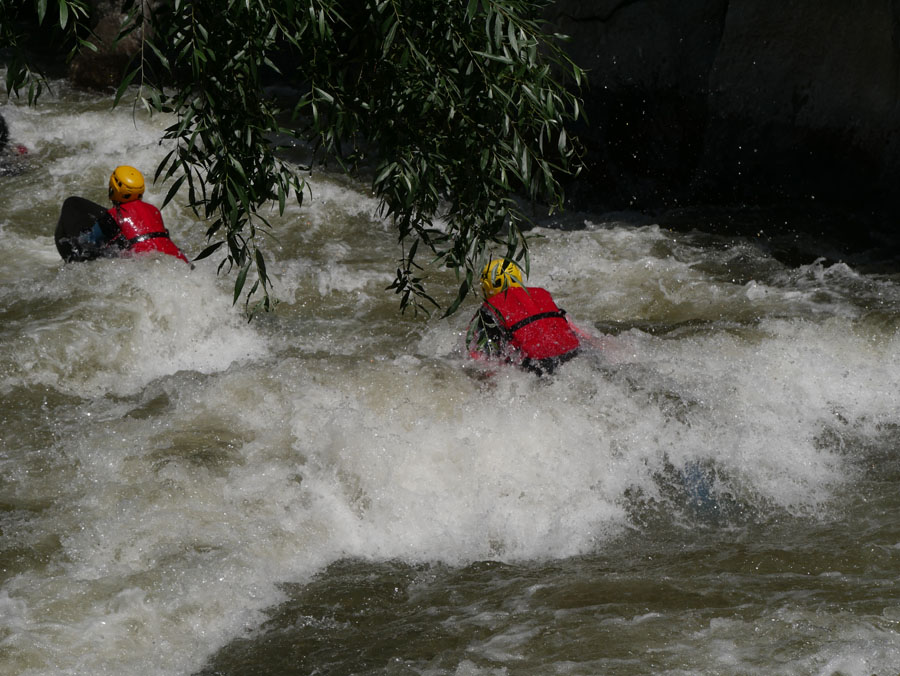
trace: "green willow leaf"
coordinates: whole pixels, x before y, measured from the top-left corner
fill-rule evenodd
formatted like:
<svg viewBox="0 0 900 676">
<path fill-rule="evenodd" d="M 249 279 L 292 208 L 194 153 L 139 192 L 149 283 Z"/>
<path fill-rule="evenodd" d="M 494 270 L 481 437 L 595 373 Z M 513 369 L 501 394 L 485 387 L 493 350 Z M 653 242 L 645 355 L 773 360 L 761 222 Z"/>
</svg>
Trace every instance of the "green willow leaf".
<svg viewBox="0 0 900 676">
<path fill-rule="evenodd" d="M 172 147 L 155 171 L 158 179 L 168 182 L 166 202 L 178 197 L 187 185 L 188 204 L 199 217 L 210 243 L 201 256 L 222 255 L 219 271 L 236 271 L 235 303 L 246 288 L 248 310 L 272 307 L 264 244 L 280 228 L 298 227 L 299 219 L 284 218 L 271 224 L 264 216 L 274 205 L 283 216 L 292 190 L 300 206 L 307 186 L 300 174 L 315 171 L 323 164 L 366 177 L 384 218 L 392 222 L 402 253 L 394 286 L 402 309 L 424 310 L 435 304 L 425 285 L 441 267 L 453 270 L 458 282 L 445 305 L 453 312 L 476 287 L 470 278 L 493 252 L 505 251 L 512 260 L 529 256 L 520 196 L 550 210 L 563 207 L 562 175 L 580 170 L 579 147 L 570 132 L 570 124 L 584 115 L 576 92 L 584 73 L 560 49 L 562 38 L 545 32 L 543 15 L 549 0 L 468 0 L 464 2 L 429 2 L 425 0 L 235 0 L 162 0 L 145 17 L 153 32 L 145 34 L 144 3 L 126 0 L 120 36 L 139 35 L 142 47 L 118 84 L 114 100 L 117 104 L 133 91 L 136 103 L 173 118 L 161 140 Z M 0 36 L 11 51 L 6 77 L 8 93 L 26 89 L 32 101 L 45 85 L 17 44 L 17 30 L 24 37 L 40 34 L 48 0 L 25 0 L 35 8 L 30 24 L 0 25 Z M 83 0 L 58 0 L 60 28 L 75 46 L 90 37 L 90 18 Z M 297 165 L 295 148 L 309 148 L 312 159 Z M 252 270 L 257 274 L 255 284 L 245 284 Z"/>
<path fill-rule="evenodd" d="M 240 297 L 246 280 L 246 278 L 251 266 L 248 260 L 241 268 L 236 279 L 234 289 L 233 303 L 236 304 Z"/>
<path fill-rule="evenodd" d="M 206 247 L 200 254 L 193 259 L 193 261 L 198 261 L 206 258 L 213 254 L 217 250 L 226 242 L 223 240 L 215 243 Z"/>
<path fill-rule="evenodd" d="M 129 72 L 120 83 L 114 97 L 114 106 L 118 104 L 125 92 L 139 73 L 139 69 L 134 69 Z"/>
</svg>

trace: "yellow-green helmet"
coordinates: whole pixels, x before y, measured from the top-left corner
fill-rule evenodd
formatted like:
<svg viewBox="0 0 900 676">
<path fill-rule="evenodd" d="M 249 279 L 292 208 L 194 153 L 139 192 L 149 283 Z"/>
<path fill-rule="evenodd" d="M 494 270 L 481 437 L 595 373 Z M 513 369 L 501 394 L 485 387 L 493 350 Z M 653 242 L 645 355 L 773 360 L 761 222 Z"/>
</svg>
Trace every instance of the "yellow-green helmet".
<svg viewBox="0 0 900 676">
<path fill-rule="evenodd" d="M 141 198 L 144 192 L 145 186 L 144 179 L 141 173 L 136 169 L 130 166 L 123 165 L 116 168 L 111 175 L 109 181 L 109 199 L 115 203 L 127 203 Z"/>
<path fill-rule="evenodd" d="M 495 259 L 488 263 L 484 268 L 481 275 L 481 286 L 484 297 L 488 298 L 509 288 L 522 286 L 522 272 L 516 264 L 504 259 Z"/>
</svg>

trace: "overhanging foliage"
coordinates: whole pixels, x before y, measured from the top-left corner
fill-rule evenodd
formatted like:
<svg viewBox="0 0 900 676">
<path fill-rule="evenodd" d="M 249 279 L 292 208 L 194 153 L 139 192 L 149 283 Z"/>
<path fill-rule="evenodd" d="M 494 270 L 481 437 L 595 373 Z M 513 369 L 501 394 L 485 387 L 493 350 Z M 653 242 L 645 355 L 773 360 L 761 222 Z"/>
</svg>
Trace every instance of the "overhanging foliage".
<svg viewBox="0 0 900 676">
<path fill-rule="evenodd" d="M 578 98 L 565 85 L 581 86 L 582 71 L 561 52 L 558 36 L 545 35 L 540 17 L 547 2 L 519 0 L 305 0 L 173 0 L 155 3 L 151 14 L 145 2 L 127 0 L 123 34 L 140 30 L 142 48 L 122 80 L 116 101 L 131 91 L 148 110 L 174 113 L 176 121 L 164 134 L 175 146 L 155 173 L 173 181 L 166 202 L 186 183 L 191 207 L 208 222 L 206 257 L 225 246 L 222 265 L 238 269 L 234 298 L 259 299 L 251 309 L 271 307 L 270 285 L 259 237 L 271 231 L 262 209 L 275 202 L 282 214 L 288 200 L 304 198 L 303 168 L 282 160 L 277 142 L 311 145 L 318 161 L 337 161 L 350 172 L 367 166 L 375 195 L 396 227 L 402 252 L 391 289 L 400 295 L 401 308 L 435 306 L 425 287 L 420 260 L 457 270 L 459 287 L 447 315 L 467 296 L 490 248 L 527 265 L 527 243 L 522 227 L 527 218 L 517 204 L 516 195 L 554 207 L 562 206 L 561 175 L 577 166 L 577 154 L 565 125 L 580 115 Z M 60 27 L 74 32 L 83 15 L 71 10 L 82 3 L 58 0 Z M 269 94 L 268 84 L 292 91 L 291 100 Z M 26 80 L 29 75 L 13 64 L 10 77 Z M 245 292 L 245 282 L 255 268 L 256 282 Z M 42 19 L 47 0 L 33 2 Z"/>
</svg>

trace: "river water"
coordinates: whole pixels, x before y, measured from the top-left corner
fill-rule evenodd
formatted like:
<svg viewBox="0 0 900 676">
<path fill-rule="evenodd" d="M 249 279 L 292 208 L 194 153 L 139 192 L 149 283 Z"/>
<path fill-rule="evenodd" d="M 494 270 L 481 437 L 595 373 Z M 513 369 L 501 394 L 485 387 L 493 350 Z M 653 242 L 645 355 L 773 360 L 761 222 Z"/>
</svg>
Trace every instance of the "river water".
<svg viewBox="0 0 900 676">
<path fill-rule="evenodd" d="M 307 202 L 276 221 L 278 238 L 266 245 L 280 306 L 250 322 L 231 302 L 233 276 L 217 276 L 215 257 L 189 268 L 172 257 L 63 264 L 51 238 L 62 199 L 74 193 L 103 203 L 108 175 L 115 164 L 131 163 L 150 175 L 169 148 L 157 142 L 168 120 L 58 87 L 34 109 L 13 102 L 2 107 L 13 138 L 31 149 L 27 171 L 0 179 L 0 496 L 0 672 L 13 675 L 338 674 L 504 675 L 535 674 L 896 675 L 900 670 L 900 409 L 900 277 L 842 263 L 780 263 L 761 238 L 724 237 L 590 213 L 566 213 L 534 230 L 531 284 L 547 287 L 597 344 L 549 380 L 505 368 L 490 372 L 467 361 L 462 340 L 475 298 L 449 320 L 401 314 L 388 286 L 400 250 L 364 185 L 316 173 Z M 185 208 L 183 195 L 162 212 L 177 244 L 194 256 L 205 246 L 203 225 Z M 448 301 L 453 277 L 437 272 L 431 291 Z M 159 205 L 168 186 L 154 185 L 145 197 Z"/>
</svg>

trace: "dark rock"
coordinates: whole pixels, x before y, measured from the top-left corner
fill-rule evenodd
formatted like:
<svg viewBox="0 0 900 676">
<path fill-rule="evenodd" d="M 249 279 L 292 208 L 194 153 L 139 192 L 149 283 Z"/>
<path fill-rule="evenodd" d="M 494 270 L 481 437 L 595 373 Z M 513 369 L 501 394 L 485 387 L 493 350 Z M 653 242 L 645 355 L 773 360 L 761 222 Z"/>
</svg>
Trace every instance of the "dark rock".
<svg viewBox="0 0 900 676">
<path fill-rule="evenodd" d="M 0 152 L 5 151 L 9 138 L 8 127 L 2 115 L 0 115 Z"/>
<path fill-rule="evenodd" d="M 98 0 L 93 3 L 92 16 L 95 22 L 93 30 L 97 38 L 98 51 L 82 49 L 71 62 L 69 70 L 69 80 L 75 85 L 82 88 L 103 91 L 113 90 L 117 88 L 131 59 L 141 50 L 142 29 L 137 29 L 117 42 L 126 16 L 121 10 L 122 0 Z M 145 11 L 149 11 L 149 6 L 145 6 Z"/>
<path fill-rule="evenodd" d="M 590 70 L 585 105 L 590 123 L 579 130 L 587 151 L 588 170 L 571 191 L 576 200 L 589 200 L 611 208 L 666 209 L 687 204 L 814 204 L 852 211 L 900 212 L 900 108 L 900 0 L 870 0 L 851 4 L 834 0 L 787 0 L 777 3 L 760 0 L 611 0 L 596 2 L 561 0 L 550 8 L 550 20 L 574 39 L 567 49 L 576 62 Z"/>
</svg>

